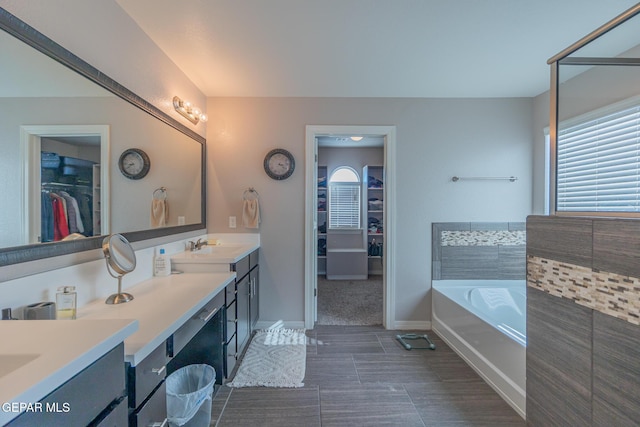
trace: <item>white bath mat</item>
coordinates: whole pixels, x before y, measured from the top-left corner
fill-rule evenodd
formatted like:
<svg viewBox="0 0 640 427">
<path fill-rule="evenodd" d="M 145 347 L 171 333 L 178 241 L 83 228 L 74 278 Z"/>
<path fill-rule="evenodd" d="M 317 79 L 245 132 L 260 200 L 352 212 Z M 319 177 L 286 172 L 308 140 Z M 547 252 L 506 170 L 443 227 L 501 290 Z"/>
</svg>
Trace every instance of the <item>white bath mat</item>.
<svg viewBox="0 0 640 427">
<path fill-rule="evenodd" d="M 243 358 L 235 376 L 228 386 L 237 388 L 242 387 L 262 386 L 267 387 L 302 387 L 306 368 L 306 338 L 304 329 L 288 329 L 280 328 L 276 329 L 260 330 L 256 332 Z"/>
</svg>

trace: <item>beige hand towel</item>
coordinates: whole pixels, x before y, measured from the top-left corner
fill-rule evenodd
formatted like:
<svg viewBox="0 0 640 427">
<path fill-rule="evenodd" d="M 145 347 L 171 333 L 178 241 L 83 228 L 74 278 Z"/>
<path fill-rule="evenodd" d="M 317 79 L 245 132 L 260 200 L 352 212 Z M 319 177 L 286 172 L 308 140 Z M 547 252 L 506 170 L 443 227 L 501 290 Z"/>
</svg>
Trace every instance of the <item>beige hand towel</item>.
<svg viewBox="0 0 640 427">
<path fill-rule="evenodd" d="M 255 229 L 259 228 L 260 218 L 259 202 L 258 199 L 253 199 L 249 200 L 244 200 L 243 204 L 243 208 L 242 223 L 245 228 L 251 228 Z"/>
<path fill-rule="evenodd" d="M 167 225 L 168 217 L 168 204 L 166 200 L 158 199 L 153 199 L 151 209 L 151 227 L 154 228 L 159 227 L 163 227 Z"/>
</svg>

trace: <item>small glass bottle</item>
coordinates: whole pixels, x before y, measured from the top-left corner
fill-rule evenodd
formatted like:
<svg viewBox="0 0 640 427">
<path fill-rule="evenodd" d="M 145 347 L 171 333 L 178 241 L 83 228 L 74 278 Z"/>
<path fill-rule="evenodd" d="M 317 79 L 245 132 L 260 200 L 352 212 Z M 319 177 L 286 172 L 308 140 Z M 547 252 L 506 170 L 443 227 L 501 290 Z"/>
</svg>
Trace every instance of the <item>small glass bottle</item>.
<svg viewBox="0 0 640 427">
<path fill-rule="evenodd" d="M 57 320 L 69 320 L 76 319 L 76 310 L 77 294 L 75 291 L 75 286 L 63 286 L 58 288 L 58 292 L 56 295 L 56 300 Z"/>
</svg>

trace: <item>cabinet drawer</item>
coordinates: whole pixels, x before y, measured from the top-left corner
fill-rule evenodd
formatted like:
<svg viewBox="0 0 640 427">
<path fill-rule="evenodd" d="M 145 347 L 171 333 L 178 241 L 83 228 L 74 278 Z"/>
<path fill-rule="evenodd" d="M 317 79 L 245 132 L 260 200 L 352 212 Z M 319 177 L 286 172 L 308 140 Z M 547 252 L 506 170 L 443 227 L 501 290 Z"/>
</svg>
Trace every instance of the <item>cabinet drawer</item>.
<svg viewBox="0 0 640 427">
<path fill-rule="evenodd" d="M 235 282 L 231 284 L 227 285 L 225 291 L 225 300 L 227 307 L 227 309 L 235 302 L 236 298 L 236 287 Z M 235 312 L 234 310 L 234 314 L 235 316 Z"/>
<path fill-rule="evenodd" d="M 259 264 L 259 249 L 255 250 L 249 254 L 249 269 L 253 269 L 255 267 Z"/>
<path fill-rule="evenodd" d="M 149 399 L 137 412 L 131 415 L 131 420 L 130 427 L 167 426 L 166 390 L 166 383 L 163 381 L 159 387 L 155 391 Z"/>
<path fill-rule="evenodd" d="M 113 405 L 114 406 L 106 416 L 100 420 L 93 423 L 89 425 L 92 427 L 117 427 L 126 426 L 128 423 L 128 406 L 126 396 L 124 396 L 119 403 Z"/>
<path fill-rule="evenodd" d="M 225 377 L 230 378 L 232 374 L 237 361 L 236 338 L 234 334 L 230 339 L 224 347 L 225 367 Z"/>
<path fill-rule="evenodd" d="M 224 304 L 225 295 L 221 292 L 215 296 L 195 315 L 181 326 L 173 335 L 173 355 L 178 354 L 187 344 L 217 312 Z"/>
<path fill-rule="evenodd" d="M 129 396 L 129 406 L 134 409 L 141 404 L 151 392 L 166 376 L 166 366 L 169 359 L 166 353 L 166 345 L 164 342 L 136 366 L 129 366 L 128 374 Z"/>
<path fill-rule="evenodd" d="M 240 280 L 241 279 L 249 272 L 250 268 L 249 254 L 236 263 L 232 265 L 232 271 L 236 271 L 236 280 Z"/>
<path fill-rule="evenodd" d="M 227 307 L 227 320 L 226 335 L 225 340 L 228 342 L 229 339 L 236 334 L 237 328 L 237 319 L 236 302 L 235 300 L 231 305 Z"/>
</svg>

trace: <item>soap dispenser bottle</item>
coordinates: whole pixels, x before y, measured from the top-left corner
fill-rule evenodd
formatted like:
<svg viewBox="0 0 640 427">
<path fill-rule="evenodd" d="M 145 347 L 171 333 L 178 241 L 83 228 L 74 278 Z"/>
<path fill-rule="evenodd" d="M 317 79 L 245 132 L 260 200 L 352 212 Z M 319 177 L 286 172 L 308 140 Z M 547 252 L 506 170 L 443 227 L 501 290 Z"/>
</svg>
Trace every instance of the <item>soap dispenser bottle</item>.
<svg viewBox="0 0 640 427">
<path fill-rule="evenodd" d="M 58 288 L 58 292 L 56 295 L 56 306 L 57 314 L 56 318 L 59 320 L 69 320 L 76 319 L 76 314 L 77 294 L 75 291 L 75 286 L 63 286 Z"/>
<path fill-rule="evenodd" d="M 166 276 L 170 275 L 171 271 L 170 259 L 165 255 L 165 251 L 162 247 L 156 256 L 154 260 L 154 276 Z"/>
</svg>

